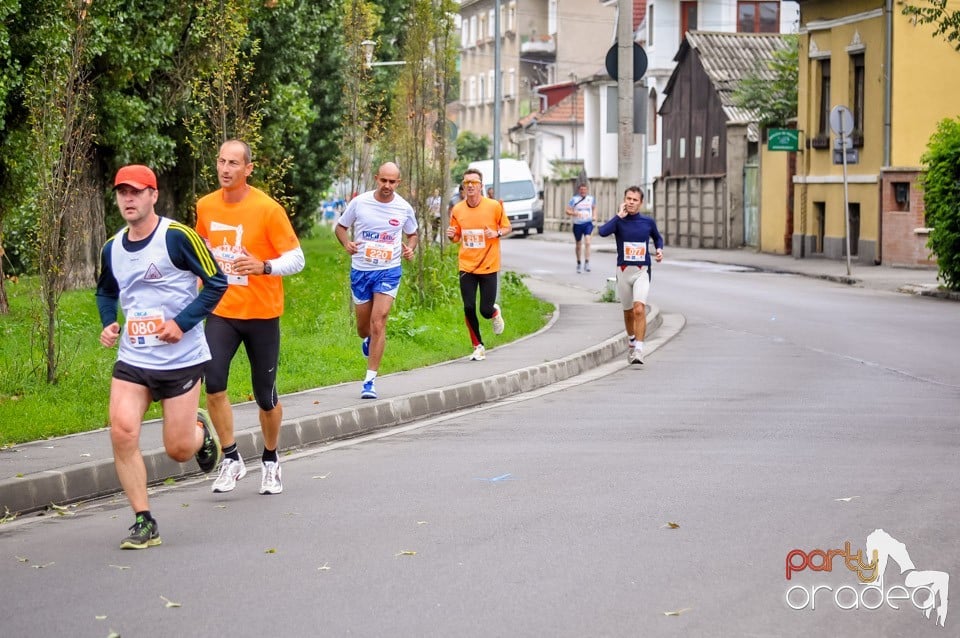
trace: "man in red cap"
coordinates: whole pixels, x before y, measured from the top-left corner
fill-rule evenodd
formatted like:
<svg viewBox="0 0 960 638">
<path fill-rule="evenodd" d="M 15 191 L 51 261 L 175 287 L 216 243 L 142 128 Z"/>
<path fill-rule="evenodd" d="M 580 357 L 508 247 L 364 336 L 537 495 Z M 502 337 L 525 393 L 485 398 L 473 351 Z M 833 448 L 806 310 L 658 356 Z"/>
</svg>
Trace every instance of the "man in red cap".
<svg viewBox="0 0 960 638">
<path fill-rule="evenodd" d="M 149 511 L 145 463 L 138 445 L 143 416 L 153 401 L 160 401 L 163 413 L 163 438 L 166 454 L 179 463 L 195 457 L 204 473 L 215 468 L 222 456 L 217 434 L 204 410 L 198 410 L 201 382 L 207 361 L 211 358 L 202 323 L 218 303 L 227 288 L 227 280 L 203 240 L 189 227 L 158 215 L 154 209 L 159 196 L 154 172 L 144 165 L 126 165 L 116 173 L 114 188 L 117 204 L 126 226 L 104 244 L 96 293 L 97 306 L 103 327 L 99 340 L 105 348 L 120 344 L 110 386 L 110 433 L 118 478 L 136 516 L 130 534 L 120 542 L 123 549 L 142 549 L 161 544 L 157 523 Z M 117 320 L 118 304 L 126 321 L 122 329 Z M 204 287 L 197 289 L 198 276 Z"/>
</svg>

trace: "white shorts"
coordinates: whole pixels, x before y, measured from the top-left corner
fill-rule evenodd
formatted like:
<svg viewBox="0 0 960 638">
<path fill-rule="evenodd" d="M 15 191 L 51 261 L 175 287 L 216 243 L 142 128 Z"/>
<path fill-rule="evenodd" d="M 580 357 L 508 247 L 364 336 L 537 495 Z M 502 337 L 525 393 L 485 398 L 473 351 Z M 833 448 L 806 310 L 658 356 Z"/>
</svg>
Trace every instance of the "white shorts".
<svg viewBox="0 0 960 638">
<path fill-rule="evenodd" d="M 648 295 L 650 287 L 650 274 L 646 266 L 628 266 L 623 269 L 617 268 L 617 290 L 624 310 L 631 310 L 636 302 L 646 305 Z"/>
</svg>

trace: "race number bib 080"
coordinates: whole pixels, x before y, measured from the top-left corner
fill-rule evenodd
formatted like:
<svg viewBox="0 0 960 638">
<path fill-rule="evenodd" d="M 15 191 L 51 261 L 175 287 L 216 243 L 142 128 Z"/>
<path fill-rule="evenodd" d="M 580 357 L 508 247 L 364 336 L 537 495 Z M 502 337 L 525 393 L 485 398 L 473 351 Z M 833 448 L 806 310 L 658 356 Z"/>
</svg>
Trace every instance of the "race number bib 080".
<svg viewBox="0 0 960 638">
<path fill-rule="evenodd" d="M 216 248 L 212 251 L 215 258 L 221 269 L 227 277 L 228 283 L 231 285 L 248 286 L 248 276 L 236 274 L 236 268 L 235 264 L 237 259 L 242 256 L 242 253 L 231 246 L 221 246 Z"/>
<path fill-rule="evenodd" d="M 575 212 L 577 212 L 577 218 L 581 220 L 587 221 L 591 220 L 592 216 L 592 209 L 579 209 Z"/>
<path fill-rule="evenodd" d="M 367 241 L 363 247 L 363 258 L 366 263 L 374 265 L 389 263 L 394 259 L 395 246 L 391 243 L 377 242 Z"/>
<path fill-rule="evenodd" d="M 483 248 L 486 246 L 484 230 L 482 229 L 464 229 L 462 232 L 462 242 L 464 247 L 469 248 Z"/>
<path fill-rule="evenodd" d="M 160 345 L 166 345 L 166 342 L 159 340 L 159 335 L 165 320 L 161 309 L 157 308 L 131 311 L 126 321 L 126 334 L 130 344 L 135 347 L 146 347 Z"/>
<path fill-rule="evenodd" d="M 624 261 L 631 262 L 643 262 L 646 260 L 647 250 L 647 244 L 644 242 L 624 242 L 623 247 L 623 251 Z"/>
</svg>

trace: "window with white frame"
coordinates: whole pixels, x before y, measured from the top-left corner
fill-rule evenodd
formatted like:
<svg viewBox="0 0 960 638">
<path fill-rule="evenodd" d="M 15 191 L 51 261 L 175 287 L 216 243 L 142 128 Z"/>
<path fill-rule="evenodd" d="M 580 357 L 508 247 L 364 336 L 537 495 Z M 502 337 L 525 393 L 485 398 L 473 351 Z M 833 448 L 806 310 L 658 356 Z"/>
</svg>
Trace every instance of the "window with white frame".
<svg viewBox="0 0 960 638">
<path fill-rule="evenodd" d="M 556 35 L 558 27 L 558 0 L 549 0 L 548 9 L 548 34 L 552 36 Z"/>
<path fill-rule="evenodd" d="M 504 73 L 501 79 L 503 83 L 503 94 L 505 98 L 513 98 L 516 94 L 516 68 L 509 68 L 506 73 Z"/>
<path fill-rule="evenodd" d="M 470 17 L 470 45 L 472 46 L 476 45 L 477 41 L 478 33 L 478 17 L 479 16 L 475 15 Z"/>
<path fill-rule="evenodd" d="M 491 69 L 488 73 L 487 84 L 490 88 L 489 93 L 487 97 L 487 102 L 493 102 L 495 98 L 494 92 L 495 88 L 495 71 Z"/>
<path fill-rule="evenodd" d="M 477 79 L 474 75 L 469 78 L 469 83 L 468 104 L 471 106 L 475 106 L 477 103 Z"/>
<path fill-rule="evenodd" d="M 478 43 L 482 43 L 487 37 L 487 18 L 486 14 L 482 14 L 478 16 Z"/>
<path fill-rule="evenodd" d="M 678 157 L 683 160 L 686 156 L 686 138 L 682 136 L 679 140 L 678 149 Z"/>
<path fill-rule="evenodd" d="M 469 20 L 464 20 L 461 24 L 461 47 L 464 48 L 470 46 L 469 37 Z"/>
<path fill-rule="evenodd" d="M 516 31 L 516 3 L 517 2 L 513 1 L 508 4 L 507 9 L 507 30 L 512 31 Z"/>
<path fill-rule="evenodd" d="M 496 14 L 495 9 L 491 9 L 488 11 L 487 22 L 488 20 L 487 31 L 487 36 L 491 39 L 495 38 L 496 30 Z"/>
</svg>

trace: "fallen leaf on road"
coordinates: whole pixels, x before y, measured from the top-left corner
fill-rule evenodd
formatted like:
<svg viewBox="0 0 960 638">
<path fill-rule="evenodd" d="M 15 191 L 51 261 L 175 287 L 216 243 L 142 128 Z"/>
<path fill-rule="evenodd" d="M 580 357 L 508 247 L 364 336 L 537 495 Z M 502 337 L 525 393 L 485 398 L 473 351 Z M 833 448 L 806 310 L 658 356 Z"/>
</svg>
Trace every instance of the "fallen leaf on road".
<svg viewBox="0 0 960 638">
<path fill-rule="evenodd" d="M 10 522 L 14 520 L 18 517 L 19 513 L 15 513 L 11 514 L 8 508 L 6 506 L 4 509 L 4 515 L 0 519 L 0 524 Z"/>
<path fill-rule="evenodd" d="M 166 485 L 174 485 L 177 481 L 173 478 L 168 478 L 164 480 L 163 484 Z"/>
<path fill-rule="evenodd" d="M 18 562 L 24 563 L 29 562 L 29 558 L 26 557 L 16 556 L 15 557 Z"/>
<path fill-rule="evenodd" d="M 692 609 L 693 608 L 683 608 L 678 610 L 662 612 L 666 616 L 679 616 L 683 613 Z"/>
<path fill-rule="evenodd" d="M 419 525 L 423 525 L 428 524 L 428 521 L 417 521 L 416 524 Z"/>
<path fill-rule="evenodd" d="M 89 453 L 81 453 L 80 456 L 83 457 L 91 457 L 91 454 Z"/>
<path fill-rule="evenodd" d="M 227 505 L 223 505 L 222 504 L 214 506 L 219 509 L 227 509 Z"/>
<path fill-rule="evenodd" d="M 48 562 L 50 563 L 32 565 L 33 568 L 38 569 L 47 568 L 45 567 L 51 566 L 55 564 L 54 562 Z"/>
<path fill-rule="evenodd" d="M 97 620 L 103 620 L 107 619 L 107 616 L 105 615 L 96 615 L 95 618 Z"/>
<path fill-rule="evenodd" d="M 328 474 L 318 475 L 312 476 L 312 479 L 326 479 L 330 474 L 331 473 L 326 473 Z"/>
<path fill-rule="evenodd" d="M 859 496 L 853 496 L 849 497 L 836 498 L 833 500 L 840 502 L 850 502 L 852 499 L 859 498 Z"/>
<path fill-rule="evenodd" d="M 160 597 L 165 603 L 165 608 L 178 608 L 182 605 L 178 602 L 174 602 L 161 595 Z"/>
<path fill-rule="evenodd" d="M 188 508 L 189 506 L 190 505 L 186 503 L 182 503 L 181 506 L 183 508 Z"/>
<path fill-rule="evenodd" d="M 121 635 L 111 629 L 109 634 L 108 634 L 107 638 L 121 638 Z"/>
<path fill-rule="evenodd" d="M 109 567 L 117 569 L 123 571 L 121 570 L 126 570 L 130 569 L 130 567 L 121 565 L 110 564 Z"/>
<path fill-rule="evenodd" d="M 680 527 L 680 524 L 675 522 L 668 522 L 664 525 L 660 527 L 663 528 L 676 529 Z"/>
<path fill-rule="evenodd" d="M 266 555 L 267 554 L 274 554 L 278 551 L 274 548 L 269 548 L 265 550 Z"/>
<path fill-rule="evenodd" d="M 404 556 L 412 556 L 416 555 L 417 552 L 412 550 L 403 550 L 396 554 L 395 553 L 395 557 Z"/>
<path fill-rule="evenodd" d="M 328 563 L 324 563 L 322 566 L 318 567 L 318 571 L 327 571 L 331 570 L 331 568 Z"/>
</svg>

